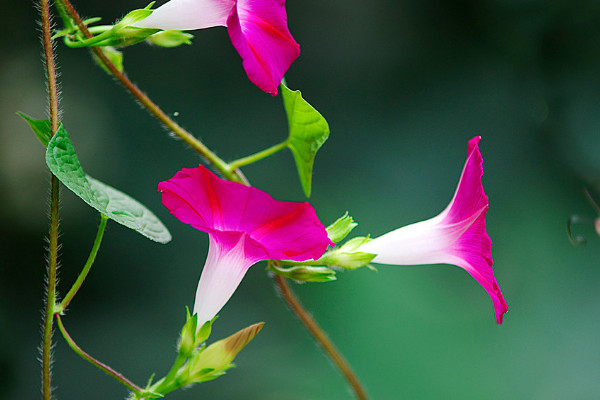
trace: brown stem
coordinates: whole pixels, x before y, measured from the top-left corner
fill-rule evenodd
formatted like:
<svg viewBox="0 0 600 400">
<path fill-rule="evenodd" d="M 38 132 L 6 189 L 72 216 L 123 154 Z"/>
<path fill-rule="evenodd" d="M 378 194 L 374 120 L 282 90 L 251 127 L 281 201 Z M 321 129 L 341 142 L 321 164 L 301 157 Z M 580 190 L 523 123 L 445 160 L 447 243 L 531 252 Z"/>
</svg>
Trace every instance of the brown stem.
<svg viewBox="0 0 600 400">
<path fill-rule="evenodd" d="M 292 291 L 285 278 L 275 274 L 275 280 L 280 291 L 283 297 L 289 306 L 321 346 L 342 373 L 350 385 L 359 400 L 367 400 L 368 397 L 358 378 L 355 374 L 350 366 L 340 353 L 324 331 L 304 308 L 298 299 Z"/>
<path fill-rule="evenodd" d="M 51 359 L 53 316 L 56 298 L 56 286 L 58 247 L 59 215 L 59 180 L 51 174 L 50 207 L 50 221 L 47 274 L 47 280 L 42 339 L 42 399 L 50 400 L 52 396 L 51 381 Z M 51 38 L 50 15 L 48 0 L 40 0 L 40 5 L 42 32 L 42 39 L 46 73 L 51 127 L 51 137 L 55 134 L 59 126 L 58 109 L 58 94 L 56 76 L 56 70 Z"/>
<path fill-rule="evenodd" d="M 173 120 L 129 79 L 126 75 L 117 68 L 104 53 L 100 47 L 92 47 L 91 49 L 98 58 L 106 67 L 110 72 L 141 104 L 145 108 L 166 127 L 218 169 L 222 174 L 230 180 L 245 183 L 243 178 L 234 171 L 230 171 L 229 165 L 220 158 L 199 140 Z M 86 38 L 91 38 L 93 36 L 69 0 L 60 0 L 68 14 L 69 14 Z"/>
</svg>

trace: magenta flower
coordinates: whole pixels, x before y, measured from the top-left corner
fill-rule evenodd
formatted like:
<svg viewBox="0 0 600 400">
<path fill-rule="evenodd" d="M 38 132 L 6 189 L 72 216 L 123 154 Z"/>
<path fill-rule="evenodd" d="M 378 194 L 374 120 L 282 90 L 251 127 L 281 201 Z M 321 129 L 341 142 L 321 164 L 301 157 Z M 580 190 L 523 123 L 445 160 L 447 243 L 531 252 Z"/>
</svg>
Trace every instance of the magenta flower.
<svg viewBox="0 0 600 400">
<path fill-rule="evenodd" d="M 171 179 L 159 183 L 158 191 L 162 192 L 162 201 L 172 214 L 181 221 L 209 234 L 209 249 L 207 259 L 198 286 L 193 313 L 198 314 L 198 326 L 214 317 L 230 298 L 250 266 L 264 259 L 279 259 L 302 261 L 319 258 L 332 243 L 327 236 L 326 230 L 317 217 L 314 208 L 307 202 L 302 203 L 277 201 L 261 190 L 219 178 L 203 166 L 180 170 Z"/>
<path fill-rule="evenodd" d="M 374 239 L 360 247 L 360 251 L 377 254 L 372 262 L 385 264 L 404 265 L 434 264 L 443 263 L 456 265 L 466 270 L 487 292 L 492 299 L 498 324 L 502 323 L 503 314 L 507 312 L 508 308 L 494 275 L 492 267 L 491 241 L 486 231 L 485 215 L 489 207 L 488 198 L 484 192 L 481 180 L 483 173 L 482 158 L 478 145 L 481 138 L 475 137 L 469 141 L 467 159 L 457 188 L 453 198 L 444 211 L 434 218 L 397 229 Z"/>
<path fill-rule="evenodd" d="M 226 25 L 232 43 L 242 58 L 248 78 L 262 90 L 273 95 L 277 94 L 277 88 L 286 72 L 300 52 L 299 46 L 288 31 L 285 0 L 171 0 L 157 9 L 148 17 L 134 25 L 143 28 L 154 28 L 166 30 L 193 30 Z"/>
</svg>

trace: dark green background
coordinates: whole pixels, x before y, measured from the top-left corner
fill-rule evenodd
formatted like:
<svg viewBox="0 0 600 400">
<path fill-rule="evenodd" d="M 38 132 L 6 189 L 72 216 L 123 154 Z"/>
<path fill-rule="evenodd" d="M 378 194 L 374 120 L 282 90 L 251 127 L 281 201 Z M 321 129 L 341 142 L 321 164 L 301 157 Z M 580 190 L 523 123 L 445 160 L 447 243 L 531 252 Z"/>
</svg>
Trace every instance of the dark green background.
<svg viewBox="0 0 600 400">
<path fill-rule="evenodd" d="M 600 240 L 589 225 L 576 228 L 590 239 L 586 248 L 573 248 L 564 231 L 570 214 L 596 215 L 582 193 L 585 187 L 600 195 L 600 5 L 594 1 L 513 1 L 288 0 L 289 27 L 303 51 L 286 76 L 290 87 L 299 90 L 328 119 L 332 134 L 316 160 L 311 201 L 326 224 L 348 210 L 360 224 L 356 233 L 378 235 L 397 227 L 434 216 L 446 206 L 458 181 L 469 139 L 480 134 L 485 173 L 483 180 L 490 202 L 487 227 L 494 244 L 495 273 L 510 308 L 503 325 L 496 327 L 491 300 L 465 271 L 452 266 L 380 267 L 378 274 L 365 269 L 341 273 L 335 283 L 294 285 L 299 296 L 353 365 L 373 399 L 596 399 L 600 397 Z M 170 245 L 159 245 L 111 222 L 95 266 L 63 321 L 80 346 L 142 385 L 153 372 L 162 377 L 174 359 L 176 339 L 184 318 L 184 307 L 191 304 L 206 253 L 207 236 L 176 221 L 161 204 L 155 186 L 181 168 L 199 164 L 198 156 L 170 136 L 91 60 L 87 50 L 66 49 L 60 42 L 56 47 L 60 69 L 62 117 L 87 172 L 139 199 L 159 215 L 175 235 Z M 19 110 L 43 119 L 47 105 L 35 6 L 29 1 L 15 1 L 2 7 L 0 78 L 0 394 L 3 399 L 39 399 L 38 350 L 42 303 L 49 180 L 40 143 L 15 113 Z M 224 27 L 195 32 L 194 45 L 170 50 L 141 45 L 126 49 L 126 69 L 133 80 L 181 123 L 229 161 L 285 139 L 287 126 L 280 97 L 271 98 L 249 82 Z M 266 321 L 265 328 L 237 359 L 238 367 L 221 379 L 169 396 L 174 399 L 350 399 L 344 380 L 287 310 L 264 271 L 264 263 L 253 267 L 215 325 L 214 338 L 223 337 L 254 322 Z M 123 399 L 125 389 L 77 357 L 56 334 L 54 381 L 59 399 Z M 65 293 L 87 257 L 99 216 L 64 189 L 62 203 L 60 293 Z M 282 200 L 304 200 L 290 153 L 284 152 L 244 170 L 254 184 Z M 146 2 L 132 1 L 75 2 L 82 14 L 111 21 Z"/>
</svg>

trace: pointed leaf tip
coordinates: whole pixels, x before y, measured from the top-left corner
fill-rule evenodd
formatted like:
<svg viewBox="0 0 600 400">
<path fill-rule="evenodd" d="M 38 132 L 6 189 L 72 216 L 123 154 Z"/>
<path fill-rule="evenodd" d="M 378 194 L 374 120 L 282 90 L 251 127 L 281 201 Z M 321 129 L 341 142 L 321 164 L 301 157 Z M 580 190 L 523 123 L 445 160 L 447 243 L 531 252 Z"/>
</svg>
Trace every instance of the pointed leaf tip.
<svg viewBox="0 0 600 400">
<path fill-rule="evenodd" d="M 25 120 L 30 126 L 42 144 L 47 147 L 49 142 L 51 138 L 51 125 L 49 120 L 36 120 L 32 118 L 26 114 L 21 112 L 16 113 Z"/>
<path fill-rule="evenodd" d="M 323 116 L 303 98 L 300 91 L 291 91 L 282 81 L 281 86 L 281 91 L 285 109 L 288 119 L 289 131 L 288 146 L 292 152 L 296 165 L 303 190 L 306 196 L 310 197 L 311 191 L 312 173 L 315 157 L 318 151 L 328 138 L 330 132 L 328 124 Z"/>
</svg>

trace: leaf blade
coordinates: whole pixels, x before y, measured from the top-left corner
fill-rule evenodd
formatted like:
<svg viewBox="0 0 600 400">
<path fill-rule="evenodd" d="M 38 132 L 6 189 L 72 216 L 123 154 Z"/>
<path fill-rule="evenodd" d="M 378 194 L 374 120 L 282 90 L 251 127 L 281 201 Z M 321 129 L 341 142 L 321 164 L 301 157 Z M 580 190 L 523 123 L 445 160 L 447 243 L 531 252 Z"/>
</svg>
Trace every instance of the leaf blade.
<svg viewBox="0 0 600 400">
<path fill-rule="evenodd" d="M 313 165 L 317 152 L 329 137 L 330 130 L 327 122 L 323 116 L 303 98 L 300 91 L 291 91 L 282 81 L 281 90 L 285 110 L 288 118 L 289 133 L 288 142 L 288 147 L 292 152 L 296 165 L 303 190 L 306 196 L 310 198 L 311 190 Z"/>
<path fill-rule="evenodd" d="M 138 232 L 149 239 L 162 243 L 167 243 L 172 239 L 168 230 L 156 216 L 146 207 L 128 195 L 85 174 L 81 166 L 73 146 L 63 125 L 61 123 L 56 133 L 49 142 L 46 153 L 46 162 L 51 172 L 69 189 L 89 205 L 116 222 Z"/>
</svg>

